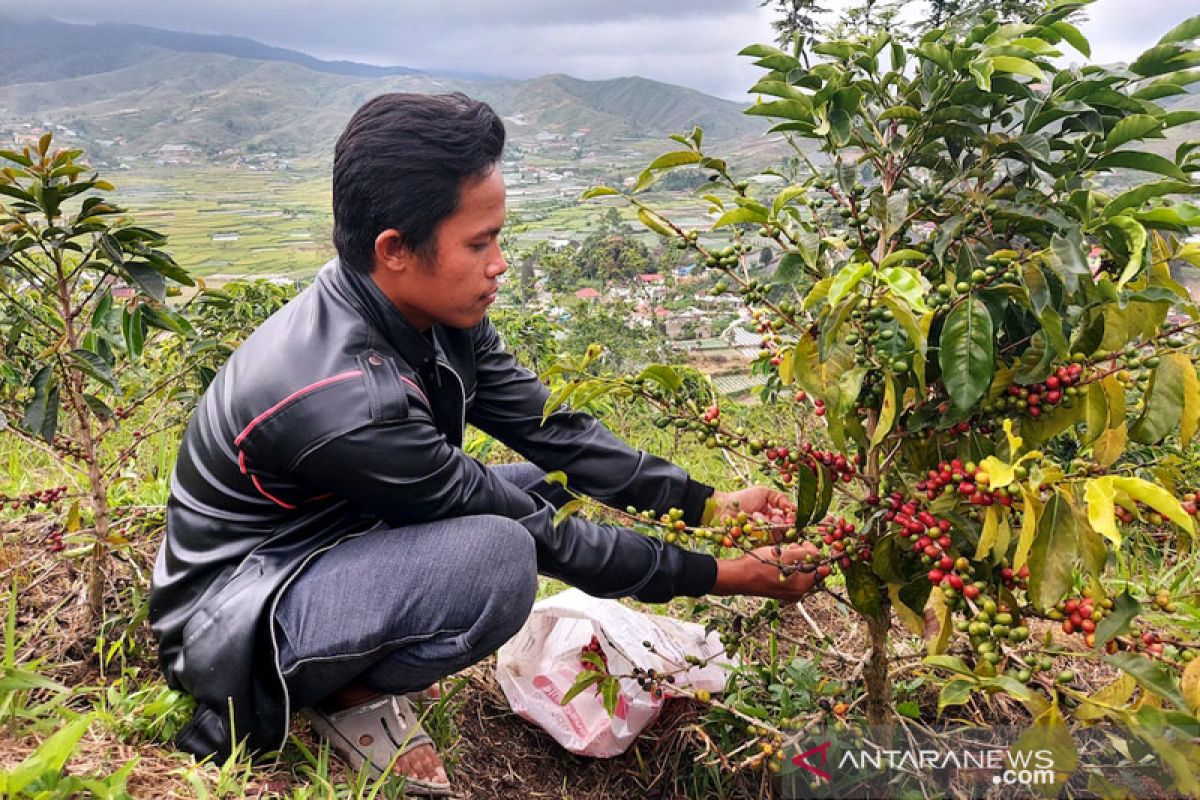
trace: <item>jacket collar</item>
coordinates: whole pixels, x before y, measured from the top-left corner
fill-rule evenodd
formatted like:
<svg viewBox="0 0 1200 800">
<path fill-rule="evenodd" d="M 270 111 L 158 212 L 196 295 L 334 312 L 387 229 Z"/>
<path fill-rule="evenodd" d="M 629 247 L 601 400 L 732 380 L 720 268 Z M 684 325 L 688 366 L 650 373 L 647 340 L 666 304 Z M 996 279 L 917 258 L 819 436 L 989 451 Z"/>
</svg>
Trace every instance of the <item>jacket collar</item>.
<svg viewBox="0 0 1200 800">
<path fill-rule="evenodd" d="M 369 276 L 345 266 L 336 257 L 322 271 L 328 270 L 333 283 L 342 289 L 352 302 L 372 325 L 411 367 L 422 373 L 436 360 L 439 349 L 432 340 L 437 336 L 437 324 L 433 329 L 434 336 L 426 338 L 402 314 Z"/>
</svg>

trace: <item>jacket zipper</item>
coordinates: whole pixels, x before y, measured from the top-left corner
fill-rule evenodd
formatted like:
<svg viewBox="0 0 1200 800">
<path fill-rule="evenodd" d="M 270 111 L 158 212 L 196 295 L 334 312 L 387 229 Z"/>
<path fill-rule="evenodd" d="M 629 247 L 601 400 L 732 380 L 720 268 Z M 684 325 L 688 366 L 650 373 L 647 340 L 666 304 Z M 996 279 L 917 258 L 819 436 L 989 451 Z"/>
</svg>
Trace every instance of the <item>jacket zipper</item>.
<svg viewBox="0 0 1200 800">
<path fill-rule="evenodd" d="M 459 434 L 460 440 L 465 434 L 465 421 L 466 399 L 465 385 L 452 367 L 447 363 L 437 359 L 436 364 L 444 367 L 448 371 L 455 377 L 459 387 L 462 400 L 460 404 L 460 421 Z"/>
</svg>

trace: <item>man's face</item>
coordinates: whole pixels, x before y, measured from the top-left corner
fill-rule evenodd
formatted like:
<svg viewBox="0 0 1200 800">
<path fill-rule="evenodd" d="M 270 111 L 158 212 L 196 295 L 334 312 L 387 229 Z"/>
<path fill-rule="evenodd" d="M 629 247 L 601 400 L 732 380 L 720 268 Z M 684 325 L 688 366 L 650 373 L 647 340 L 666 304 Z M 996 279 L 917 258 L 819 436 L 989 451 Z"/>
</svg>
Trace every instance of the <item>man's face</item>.
<svg viewBox="0 0 1200 800">
<path fill-rule="evenodd" d="M 496 296 L 498 277 L 506 271 L 507 265 L 498 245 L 498 237 L 505 218 L 505 186 L 499 169 L 493 168 L 485 177 L 466 180 L 461 186 L 458 206 L 455 212 L 441 222 L 435 232 L 436 255 L 431 261 L 404 249 L 400 257 L 404 266 L 400 271 L 377 264 L 372 276 L 397 307 L 414 326 L 423 331 L 436 323 L 456 328 L 469 328 L 479 323 Z"/>
</svg>

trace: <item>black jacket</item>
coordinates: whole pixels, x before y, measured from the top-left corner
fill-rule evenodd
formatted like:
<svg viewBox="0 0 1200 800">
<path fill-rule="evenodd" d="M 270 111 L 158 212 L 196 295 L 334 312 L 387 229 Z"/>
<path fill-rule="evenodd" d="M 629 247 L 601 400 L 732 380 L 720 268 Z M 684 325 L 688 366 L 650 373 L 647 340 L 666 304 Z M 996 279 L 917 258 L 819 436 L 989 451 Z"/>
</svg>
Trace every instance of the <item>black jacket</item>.
<svg viewBox="0 0 1200 800">
<path fill-rule="evenodd" d="M 528 493 L 500 479 L 460 449 L 466 422 L 494 436 L 546 471 L 563 470 L 571 488 L 616 507 L 683 508 L 689 522 L 698 522 L 711 489 L 689 479 L 681 468 L 625 445 L 589 415 L 560 409 L 541 423 L 547 389 L 505 351 L 489 320 L 467 330 L 434 326 L 428 337 L 411 327 L 370 278 L 341 267 L 336 260 L 323 267 L 313 284 L 270 318 L 232 354 L 201 399 L 182 439 L 167 508 L 167 532 L 154 568 L 149 614 L 168 683 L 197 697 L 198 713 L 177 740 L 182 748 L 201 755 L 230 752 L 230 709 L 236 735 L 255 750 L 281 748 L 292 709 L 277 664 L 272 615 L 280 591 L 308 560 L 343 539 L 377 528 L 464 515 L 495 514 L 521 521 L 535 539 L 539 570 L 601 597 L 634 596 L 649 603 L 709 592 L 715 580 L 716 561 L 626 530 L 571 517 L 555 527 L 548 492 Z"/>
</svg>

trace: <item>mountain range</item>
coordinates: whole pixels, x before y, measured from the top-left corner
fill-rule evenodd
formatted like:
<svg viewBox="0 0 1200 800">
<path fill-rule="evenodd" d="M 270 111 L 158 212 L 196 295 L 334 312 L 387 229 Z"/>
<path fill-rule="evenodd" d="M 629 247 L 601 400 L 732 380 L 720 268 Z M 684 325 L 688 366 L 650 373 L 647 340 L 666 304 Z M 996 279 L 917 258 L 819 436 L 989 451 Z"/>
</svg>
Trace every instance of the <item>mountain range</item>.
<svg viewBox="0 0 1200 800">
<path fill-rule="evenodd" d="M 528 80 L 465 74 L 431 74 L 406 66 L 377 66 L 345 61 L 327 61 L 241 37 L 189 34 L 125 24 L 79 25 L 52 20 L 0 16 L 0 138 L 26 124 L 38 127 L 47 121 L 65 128 L 102 156 L 108 148 L 124 155 L 152 155 L 174 145 L 212 158 L 224 152 L 274 151 L 288 157 L 325 156 L 353 110 L 370 97 L 390 91 L 425 92 L 461 91 L 490 103 L 505 118 L 511 139 L 547 142 L 585 137 L 589 143 L 655 138 L 701 126 L 709 137 L 726 141 L 760 137 L 767 124 L 741 113 L 744 106 L 689 89 L 637 77 L 591 81 L 556 74 Z"/>
</svg>

